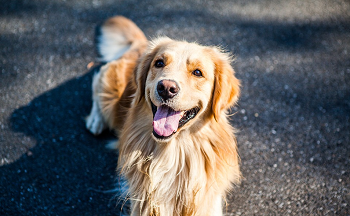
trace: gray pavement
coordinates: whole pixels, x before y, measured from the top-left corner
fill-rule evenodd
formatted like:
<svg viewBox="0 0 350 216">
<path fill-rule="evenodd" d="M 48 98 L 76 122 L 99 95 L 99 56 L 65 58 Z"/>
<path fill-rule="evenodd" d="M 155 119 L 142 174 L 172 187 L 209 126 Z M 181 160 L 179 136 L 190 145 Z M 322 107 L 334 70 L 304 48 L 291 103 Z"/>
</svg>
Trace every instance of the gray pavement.
<svg viewBox="0 0 350 216">
<path fill-rule="evenodd" d="M 0 0 L 0 215 L 118 215 L 120 206 L 116 206 L 117 199 L 111 191 L 116 183 L 115 169 L 118 155 L 105 149 L 104 144 L 114 136 L 107 132 L 96 138 L 85 130 L 83 118 L 88 114 L 91 104 L 90 86 L 93 73 L 85 68 L 88 63 L 96 59 L 93 38 L 95 26 L 112 15 L 124 15 L 135 21 L 149 38 L 166 35 L 172 38 L 198 42 L 207 45 L 218 45 L 235 54 L 236 58 L 234 65 L 238 77 L 242 82 L 242 96 L 237 107 L 233 109 L 232 123 L 237 129 L 237 136 L 244 179 L 227 198 L 227 215 L 350 215 L 350 2 L 346 0 L 307 0 L 285 1 L 274 0 L 264 1 L 247 0 L 235 1 L 189 1 L 79 0 L 75 1 L 11 0 Z"/>
</svg>

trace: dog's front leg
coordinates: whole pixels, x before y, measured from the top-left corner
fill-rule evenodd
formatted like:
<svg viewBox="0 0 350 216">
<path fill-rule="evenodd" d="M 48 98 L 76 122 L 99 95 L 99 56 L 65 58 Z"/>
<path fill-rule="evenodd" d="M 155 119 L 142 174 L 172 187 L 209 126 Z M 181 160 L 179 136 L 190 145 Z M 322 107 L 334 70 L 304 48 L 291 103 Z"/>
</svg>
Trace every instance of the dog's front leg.
<svg viewBox="0 0 350 216">
<path fill-rule="evenodd" d="M 100 80 L 101 72 L 99 71 L 98 73 L 94 75 L 93 79 L 92 90 L 93 98 L 92 108 L 90 114 L 87 116 L 86 121 L 86 127 L 92 134 L 97 135 L 101 134 L 107 127 L 107 124 L 104 119 L 101 110 L 99 94 L 100 88 Z"/>
</svg>

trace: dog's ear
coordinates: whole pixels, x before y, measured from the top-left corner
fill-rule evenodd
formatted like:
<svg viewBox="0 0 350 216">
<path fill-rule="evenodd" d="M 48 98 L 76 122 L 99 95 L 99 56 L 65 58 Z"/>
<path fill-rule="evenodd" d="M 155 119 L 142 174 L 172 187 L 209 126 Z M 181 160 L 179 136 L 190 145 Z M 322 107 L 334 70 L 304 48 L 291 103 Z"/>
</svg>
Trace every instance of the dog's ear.
<svg viewBox="0 0 350 216">
<path fill-rule="evenodd" d="M 151 42 L 150 43 L 145 53 L 139 60 L 138 66 L 136 68 L 134 72 L 134 76 L 136 85 L 137 85 L 136 89 L 135 102 L 137 103 L 141 101 L 141 100 L 145 95 L 145 88 L 147 76 L 149 71 L 151 67 L 152 62 L 155 56 L 159 50 L 162 44 L 163 44 L 168 42 L 172 40 L 166 37 L 162 37 L 156 39 Z"/>
<path fill-rule="evenodd" d="M 136 86 L 135 102 L 138 103 L 142 100 L 141 99 L 145 96 L 145 86 L 148 72 L 149 72 L 151 64 L 155 54 L 155 52 L 151 52 L 144 54 L 139 60 L 138 66 L 136 68 L 134 72 L 135 73 L 134 75 Z"/>
<path fill-rule="evenodd" d="M 215 119 L 218 120 L 223 112 L 225 112 L 237 102 L 240 92 L 240 82 L 234 75 L 234 70 L 231 65 L 232 57 L 227 53 L 226 53 L 215 47 L 211 49 L 213 61 L 215 66 L 215 77 L 213 93 L 212 100 L 212 108 L 213 114 Z"/>
</svg>

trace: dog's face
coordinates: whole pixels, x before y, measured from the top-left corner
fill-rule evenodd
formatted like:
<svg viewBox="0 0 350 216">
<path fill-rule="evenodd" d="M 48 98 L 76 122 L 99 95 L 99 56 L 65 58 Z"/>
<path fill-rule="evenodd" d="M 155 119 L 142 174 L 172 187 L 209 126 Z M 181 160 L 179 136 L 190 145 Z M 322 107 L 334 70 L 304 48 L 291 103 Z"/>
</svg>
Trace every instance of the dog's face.
<svg viewBox="0 0 350 216">
<path fill-rule="evenodd" d="M 171 40 L 167 38 L 161 38 L 153 42 L 153 43 L 139 65 L 136 76 L 138 87 L 136 98 L 144 97 L 149 107 L 153 113 L 153 137 L 159 142 L 166 142 L 172 139 L 183 130 L 197 124 L 203 123 L 205 116 L 212 116 L 217 119 L 223 110 L 224 111 L 235 102 L 239 93 L 239 81 L 234 77 L 232 68 L 230 65 L 229 56 L 212 47 L 205 47 L 197 44 Z"/>
</svg>

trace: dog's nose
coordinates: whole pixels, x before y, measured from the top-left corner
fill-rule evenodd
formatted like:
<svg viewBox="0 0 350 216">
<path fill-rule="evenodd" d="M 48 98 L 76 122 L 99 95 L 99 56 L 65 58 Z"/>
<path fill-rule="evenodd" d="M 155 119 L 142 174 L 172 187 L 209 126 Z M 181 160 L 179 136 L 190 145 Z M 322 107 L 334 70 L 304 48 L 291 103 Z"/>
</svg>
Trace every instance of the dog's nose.
<svg viewBox="0 0 350 216">
<path fill-rule="evenodd" d="M 160 97 L 166 101 L 167 100 L 172 98 L 178 94 L 179 90 L 179 88 L 175 81 L 169 80 L 162 80 L 158 82 L 157 87 L 157 91 Z"/>
</svg>

